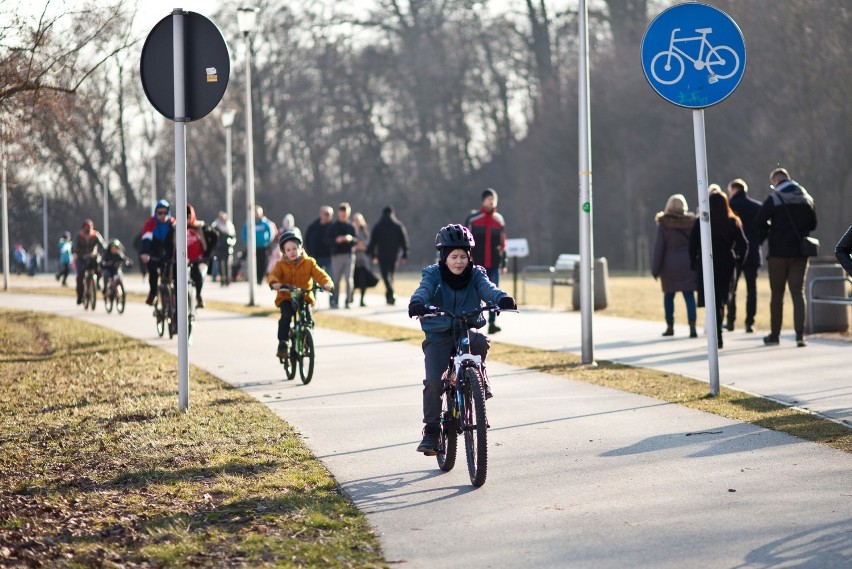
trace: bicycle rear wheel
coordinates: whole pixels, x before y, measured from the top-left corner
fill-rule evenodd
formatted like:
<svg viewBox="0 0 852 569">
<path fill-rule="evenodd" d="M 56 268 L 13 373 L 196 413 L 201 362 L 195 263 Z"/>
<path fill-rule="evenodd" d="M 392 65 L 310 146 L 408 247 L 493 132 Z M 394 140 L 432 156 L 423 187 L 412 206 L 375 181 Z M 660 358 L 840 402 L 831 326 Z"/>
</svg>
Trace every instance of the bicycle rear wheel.
<svg viewBox="0 0 852 569">
<path fill-rule="evenodd" d="M 454 390 L 448 387 L 446 388 L 442 395 L 441 431 L 437 459 L 438 465 L 441 470 L 447 472 L 453 469 L 455 464 L 457 453 L 458 431 L 457 432 L 458 420 L 456 416 L 457 412 L 454 402 Z"/>
<path fill-rule="evenodd" d="M 114 305 L 115 298 L 114 296 L 113 279 L 109 278 L 106 283 L 105 293 L 104 298 L 104 302 L 105 308 L 107 313 L 111 313 L 113 309 Z"/>
<path fill-rule="evenodd" d="M 314 345 L 311 330 L 305 327 L 302 332 L 302 348 L 299 361 L 299 370 L 302 383 L 306 384 L 310 383 L 313 374 L 315 358 Z"/>
<path fill-rule="evenodd" d="M 117 312 L 121 315 L 125 311 L 126 299 L 124 287 L 122 282 L 119 282 L 115 287 L 114 291 L 114 295 Z"/>
<path fill-rule="evenodd" d="M 482 379 L 478 370 L 474 368 L 469 368 L 464 371 L 465 378 L 463 395 L 464 407 L 461 414 L 461 418 L 464 435 L 469 475 L 472 484 L 477 487 L 482 486 L 485 482 L 487 474 L 487 426 L 484 395 L 482 387 Z"/>
</svg>

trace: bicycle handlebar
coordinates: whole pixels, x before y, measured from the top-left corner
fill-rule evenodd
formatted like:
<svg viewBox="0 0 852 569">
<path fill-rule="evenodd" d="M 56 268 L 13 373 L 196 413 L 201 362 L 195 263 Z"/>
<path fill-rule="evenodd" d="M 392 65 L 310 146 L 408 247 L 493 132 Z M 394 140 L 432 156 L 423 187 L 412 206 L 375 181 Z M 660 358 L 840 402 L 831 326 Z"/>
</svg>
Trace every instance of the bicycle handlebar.
<svg viewBox="0 0 852 569">
<path fill-rule="evenodd" d="M 486 303 L 486 304 L 470 311 L 456 314 L 445 308 L 430 305 L 427 307 L 428 313 L 418 318 L 429 318 L 441 316 L 448 316 L 454 319 L 463 320 L 468 320 L 477 316 L 486 311 L 492 311 L 498 314 L 503 311 L 508 312 L 520 312 L 516 309 L 501 309 L 496 304 Z"/>
<path fill-rule="evenodd" d="M 315 282 L 311 288 L 305 288 L 297 287 L 278 283 L 280 284 L 279 291 L 282 290 L 291 292 L 291 295 L 298 296 L 306 292 L 326 292 L 322 285 L 319 285 Z M 270 290 L 276 290 L 271 283 L 269 286 Z"/>
</svg>

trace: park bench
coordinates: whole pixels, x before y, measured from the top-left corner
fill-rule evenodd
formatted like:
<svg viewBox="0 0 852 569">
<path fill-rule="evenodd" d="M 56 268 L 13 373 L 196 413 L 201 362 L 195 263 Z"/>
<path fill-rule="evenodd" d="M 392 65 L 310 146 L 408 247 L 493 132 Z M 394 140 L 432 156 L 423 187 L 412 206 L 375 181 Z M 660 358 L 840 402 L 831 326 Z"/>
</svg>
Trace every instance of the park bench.
<svg viewBox="0 0 852 569">
<path fill-rule="evenodd" d="M 816 304 L 822 304 L 852 306 L 852 296 L 849 296 L 848 291 L 846 296 L 831 295 L 825 294 L 818 294 L 815 292 L 816 284 L 822 282 L 845 282 L 852 285 L 852 276 L 818 276 L 810 279 L 807 288 L 807 302 L 809 306 Z M 808 309 L 808 329 L 813 331 L 814 327 L 813 317 L 814 310 Z"/>
<path fill-rule="evenodd" d="M 553 265 L 532 265 L 524 267 L 522 271 L 522 303 L 526 303 L 526 283 L 532 283 L 549 285 L 550 289 L 550 306 L 553 307 L 555 299 L 555 287 L 560 286 L 574 286 L 574 271 L 575 267 L 580 261 L 580 254 L 574 254 L 564 253 L 559 255 L 556 261 Z"/>
</svg>

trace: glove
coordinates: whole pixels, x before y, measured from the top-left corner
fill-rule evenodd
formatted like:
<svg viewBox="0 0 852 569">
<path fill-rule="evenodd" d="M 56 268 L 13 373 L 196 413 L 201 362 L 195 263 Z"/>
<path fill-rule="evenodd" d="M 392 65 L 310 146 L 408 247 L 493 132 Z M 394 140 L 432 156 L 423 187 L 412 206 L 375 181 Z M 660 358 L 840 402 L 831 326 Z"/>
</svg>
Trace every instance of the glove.
<svg viewBox="0 0 852 569">
<path fill-rule="evenodd" d="M 411 302 L 408 307 L 408 313 L 409 317 L 422 316 L 427 314 L 427 309 L 425 305 L 419 302 Z"/>
<path fill-rule="evenodd" d="M 510 296 L 506 295 L 498 299 L 497 304 L 498 308 L 505 310 L 511 310 L 518 309 L 515 300 Z"/>
</svg>

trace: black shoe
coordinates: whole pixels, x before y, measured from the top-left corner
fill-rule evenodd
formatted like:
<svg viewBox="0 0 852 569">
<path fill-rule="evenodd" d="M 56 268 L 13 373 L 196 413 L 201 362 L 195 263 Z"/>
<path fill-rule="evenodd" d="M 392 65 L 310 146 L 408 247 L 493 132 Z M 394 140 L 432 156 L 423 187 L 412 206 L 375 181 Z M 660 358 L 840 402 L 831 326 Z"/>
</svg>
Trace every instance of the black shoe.
<svg viewBox="0 0 852 569">
<path fill-rule="evenodd" d="M 488 334 L 493 334 L 497 333 L 501 331 L 501 328 L 492 323 L 493 324 L 489 324 L 488 330 Z"/>
<path fill-rule="evenodd" d="M 288 347 L 287 342 L 279 342 L 276 354 L 278 358 L 283 360 L 288 357 L 289 348 Z"/>
<path fill-rule="evenodd" d="M 423 438 L 420 444 L 417 448 L 417 452 L 421 452 L 426 456 L 433 456 L 437 455 L 438 451 L 440 432 L 440 424 L 426 424 L 423 429 Z"/>
<path fill-rule="evenodd" d="M 198 309 L 204 308 L 204 303 L 201 297 L 200 296 L 196 298 L 196 308 L 200 308 Z"/>
<path fill-rule="evenodd" d="M 724 325 L 725 330 L 730 331 L 734 331 L 735 327 L 733 322 L 732 321 L 728 321 L 730 322 L 727 322 L 725 326 Z"/>
<path fill-rule="evenodd" d="M 148 305 L 153 305 L 156 297 L 156 293 L 149 293 L 146 299 L 145 303 Z"/>
<path fill-rule="evenodd" d="M 779 345 L 779 339 L 778 337 L 771 334 L 766 336 L 763 339 L 763 343 L 768 346 L 769 345 Z"/>
<path fill-rule="evenodd" d="M 797 335 L 796 339 L 797 347 L 804 347 L 808 345 L 808 343 L 803 336 L 804 335 Z"/>
<path fill-rule="evenodd" d="M 484 383 L 484 396 L 486 400 L 487 400 L 493 397 L 493 393 L 491 389 L 490 383 L 486 380 Z"/>
<path fill-rule="evenodd" d="M 667 326 L 666 330 L 662 333 L 662 336 L 667 337 L 672 336 L 674 335 L 674 331 L 673 326 Z"/>
<path fill-rule="evenodd" d="M 82 297 L 78 297 L 76 303 L 78 305 L 82 304 L 83 302 L 83 301 Z"/>
<path fill-rule="evenodd" d="M 754 332 L 754 329 L 752 325 L 748 324 L 747 324 L 745 328 L 745 332 L 748 334 L 750 334 Z"/>
</svg>

